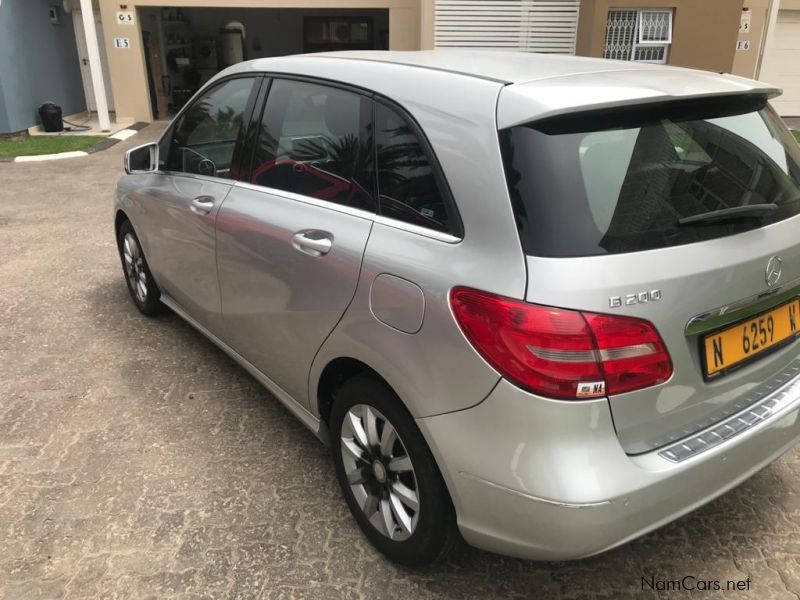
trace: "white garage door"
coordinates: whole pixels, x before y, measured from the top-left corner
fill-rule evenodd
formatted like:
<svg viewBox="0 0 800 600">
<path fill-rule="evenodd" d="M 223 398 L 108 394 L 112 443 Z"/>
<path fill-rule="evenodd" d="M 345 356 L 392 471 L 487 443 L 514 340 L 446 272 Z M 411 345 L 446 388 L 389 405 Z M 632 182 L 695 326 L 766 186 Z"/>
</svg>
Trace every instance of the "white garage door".
<svg viewBox="0 0 800 600">
<path fill-rule="evenodd" d="M 772 101 L 777 111 L 783 116 L 800 116 L 800 10 L 781 10 L 778 14 L 773 43 L 769 47 L 763 62 L 759 79 L 783 88 L 784 94 Z"/>
</svg>

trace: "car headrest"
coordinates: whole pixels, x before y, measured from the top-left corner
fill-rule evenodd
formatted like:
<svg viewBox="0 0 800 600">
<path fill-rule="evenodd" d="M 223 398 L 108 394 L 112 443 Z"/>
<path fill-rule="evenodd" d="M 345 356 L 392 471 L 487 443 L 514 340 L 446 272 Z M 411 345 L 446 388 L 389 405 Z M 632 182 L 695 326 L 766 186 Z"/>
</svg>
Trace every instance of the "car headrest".
<svg viewBox="0 0 800 600">
<path fill-rule="evenodd" d="M 360 98 L 354 94 L 332 90 L 325 99 L 325 107 L 324 114 L 326 126 L 332 135 L 339 137 L 358 132 L 359 128 L 360 106 Z"/>
</svg>

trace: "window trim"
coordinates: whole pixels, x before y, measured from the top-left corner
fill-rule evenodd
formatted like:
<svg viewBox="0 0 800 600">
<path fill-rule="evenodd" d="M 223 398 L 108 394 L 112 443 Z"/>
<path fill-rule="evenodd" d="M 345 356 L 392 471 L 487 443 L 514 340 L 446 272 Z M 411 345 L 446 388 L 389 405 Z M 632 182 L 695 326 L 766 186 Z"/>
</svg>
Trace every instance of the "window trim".
<svg viewBox="0 0 800 600">
<path fill-rule="evenodd" d="M 439 241 L 451 244 L 461 243 L 462 239 L 449 233 L 417 225 L 391 218 L 366 210 L 335 203 L 285 190 L 258 185 L 242 181 L 236 181 L 234 185 L 241 188 L 261 192 L 267 191 L 272 195 L 292 201 L 342 213 L 367 220 L 393 228 L 409 232 Z"/>
<path fill-rule="evenodd" d="M 263 76 L 261 86 L 248 124 L 243 151 L 244 163 L 240 169 L 238 181 L 250 182 L 253 169 L 260 126 L 265 108 L 267 99 L 272 86 L 273 78 L 265 76 Z"/>
<path fill-rule="evenodd" d="M 460 241 L 464 238 L 463 222 L 440 163 L 427 137 L 416 119 L 399 103 L 368 89 L 324 78 L 297 74 L 266 71 L 258 73 L 263 78 L 262 89 L 267 88 L 266 92 L 257 101 L 261 103 L 253 112 L 256 129 L 260 124 L 274 80 L 278 79 L 291 80 L 336 88 L 358 94 L 371 100 L 373 104 L 372 116 L 373 130 L 373 154 L 375 163 L 374 190 L 376 212 L 370 212 L 376 222 L 394 226 L 415 233 L 422 233 L 418 230 L 429 231 L 436 235 L 427 236 L 451 243 L 455 240 Z M 448 213 L 448 221 L 451 225 L 446 232 L 415 225 L 380 214 L 380 208 L 377 166 L 377 136 L 375 130 L 376 102 L 380 102 L 403 117 L 419 140 L 432 169 L 437 187 Z M 239 178 L 238 182 L 289 198 L 296 199 L 290 196 L 284 196 L 285 193 L 312 199 L 311 204 L 323 203 L 333 208 L 343 206 L 327 200 L 322 200 L 288 191 L 252 184 L 248 179 L 252 171 L 257 140 L 255 136 L 247 139 L 251 147 L 245 153 L 248 163 L 244 172 L 248 177 L 245 181 Z M 256 112 L 260 116 L 255 119 Z"/>
<path fill-rule="evenodd" d="M 202 95 L 232 80 L 239 79 L 253 79 L 253 85 L 243 113 L 243 126 L 239 132 L 232 156 L 231 165 L 231 172 L 240 167 L 246 145 L 246 138 L 256 103 L 264 84 L 264 76 L 260 73 L 236 73 L 213 81 L 213 85 L 203 85 L 179 111 L 172 120 L 169 125 L 158 139 L 157 143 L 160 149 L 165 138 L 169 137 L 169 143 L 167 151 L 167 161 L 173 141 L 172 133 L 185 114 L 198 100 Z M 160 163 L 156 172 L 165 175 L 180 176 L 210 180 L 210 181 L 235 183 L 239 178 L 225 178 L 194 173 L 189 173 L 167 169 L 162 169 Z M 161 162 L 160 155 L 157 161 Z"/>
<path fill-rule="evenodd" d="M 638 41 L 633 44 L 658 46 L 663 45 L 672 45 L 674 22 L 674 11 L 668 7 L 663 8 L 655 8 L 637 9 L 638 31 Z M 643 40 L 642 37 L 644 15 L 648 13 L 653 14 L 668 14 L 668 35 L 666 40 Z"/>
</svg>

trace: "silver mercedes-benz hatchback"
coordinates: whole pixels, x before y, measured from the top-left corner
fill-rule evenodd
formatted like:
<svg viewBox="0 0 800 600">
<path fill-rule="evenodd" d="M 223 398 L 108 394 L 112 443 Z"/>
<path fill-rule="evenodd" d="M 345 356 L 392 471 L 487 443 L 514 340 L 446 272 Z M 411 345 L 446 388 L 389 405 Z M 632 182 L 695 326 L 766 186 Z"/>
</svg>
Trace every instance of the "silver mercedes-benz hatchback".
<svg viewBox="0 0 800 600">
<path fill-rule="evenodd" d="M 460 534 L 472 545 L 505 554 L 540 559 L 570 559 L 598 553 L 643 534 L 716 498 L 780 456 L 800 439 L 800 149 L 768 103 L 778 90 L 737 77 L 645 64 L 513 53 L 439 51 L 334 53 L 248 61 L 220 73 L 183 108 L 158 142 L 130 150 L 116 196 L 115 232 L 132 301 L 147 316 L 169 307 L 236 359 L 332 449 L 333 464 L 348 506 L 367 538 L 386 555 L 405 564 L 422 564 L 444 555 Z"/>
</svg>

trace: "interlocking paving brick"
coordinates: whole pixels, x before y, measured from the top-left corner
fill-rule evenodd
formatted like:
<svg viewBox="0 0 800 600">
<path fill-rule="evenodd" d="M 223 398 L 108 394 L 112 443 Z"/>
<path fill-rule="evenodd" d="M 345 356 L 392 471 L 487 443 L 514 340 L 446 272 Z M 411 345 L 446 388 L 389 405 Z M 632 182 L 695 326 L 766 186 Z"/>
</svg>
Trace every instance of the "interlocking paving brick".
<svg viewBox="0 0 800 600">
<path fill-rule="evenodd" d="M 705 597 L 800 600 L 800 451 L 796 450 L 710 505 L 648 536 L 603 555 L 573 563 L 540 563 L 504 558 L 461 546 L 447 563 L 413 571 L 386 562 L 362 537 L 341 500 L 326 449 L 242 369 L 174 315 L 152 320 L 139 316 L 127 296 L 112 235 L 112 195 L 125 149 L 158 136 L 158 124 L 107 151 L 89 157 L 46 163 L 0 165 L 0 514 L 0 598 L 9 600 L 43 598 L 258 598 L 273 599 L 472 598 L 601 599 Z M 686 575 L 717 580 L 752 578 L 750 592 L 681 594 L 641 590 L 641 577 L 676 579 Z"/>
</svg>

